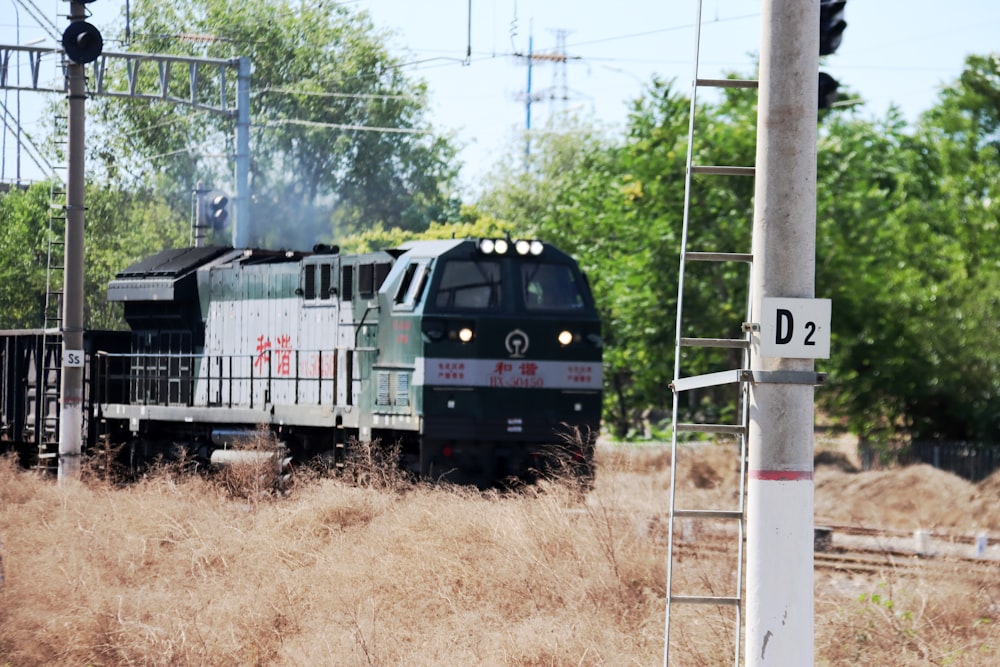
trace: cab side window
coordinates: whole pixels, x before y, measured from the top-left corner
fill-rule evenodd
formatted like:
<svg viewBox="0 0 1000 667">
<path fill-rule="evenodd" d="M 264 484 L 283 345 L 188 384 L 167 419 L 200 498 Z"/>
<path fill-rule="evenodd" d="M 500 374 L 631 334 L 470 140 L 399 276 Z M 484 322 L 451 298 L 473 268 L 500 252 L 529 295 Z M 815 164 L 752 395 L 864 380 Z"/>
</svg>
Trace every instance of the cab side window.
<svg viewBox="0 0 1000 667">
<path fill-rule="evenodd" d="M 336 294 L 334 267 L 331 263 L 320 264 L 310 263 L 302 266 L 301 281 L 296 293 L 302 296 L 305 301 L 328 300 L 334 298 Z"/>
<path fill-rule="evenodd" d="M 429 261 L 424 259 L 413 262 L 407 265 L 393 299 L 395 304 L 404 307 L 412 307 L 420 302 L 429 274 Z"/>
<path fill-rule="evenodd" d="M 374 296 L 375 292 L 375 264 L 361 264 L 358 268 L 358 292 L 360 297 L 367 298 Z"/>
<path fill-rule="evenodd" d="M 311 300 L 316 298 L 316 265 L 311 264 L 303 266 L 303 295 L 306 300 Z"/>
<path fill-rule="evenodd" d="M 354 266 L 346 263 L 342 268 L 342 300 L 349 301 L 353 299 L 354 270 Z"/>
</svg>

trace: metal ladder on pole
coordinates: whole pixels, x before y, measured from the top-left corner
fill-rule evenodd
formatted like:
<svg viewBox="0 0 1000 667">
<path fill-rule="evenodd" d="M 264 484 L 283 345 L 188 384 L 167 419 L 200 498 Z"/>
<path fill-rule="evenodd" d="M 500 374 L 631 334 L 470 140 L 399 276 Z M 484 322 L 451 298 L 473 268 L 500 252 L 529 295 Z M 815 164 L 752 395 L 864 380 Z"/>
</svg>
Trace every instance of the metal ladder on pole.
<svg viewBox="0 0 1000 667">
<path fill-rule="evenodd" d="M 754 166 L 711 166 L 695 164 L 696 114 L 699 88 L 757 88 L 757 80 L 699 78 L 702 2 L 697 4 L 694 66 L 690 104 L 676 320 L 676 335 L 673 389 L 672 425 L 664 645 L 664 667 L 668 667 L 673 649 L 677 664 L 685 664 L 685 641 L 704 644 L 706 637 L 722 638 L 725 634 L 714 627 L 732 624 L 731 644 L 734 667 L 741 665 L 744 601 L 745 530 L 749 361 L 751 309 L 752 253 L 717 249 L 688 249 L 693 176 L 719 176 L 754 177 Z M 726 338 L 686 336 L 684 312 L 685 275 L 690 263 L 712 263 L 716 265 L 742 265 L 748 272 L 746 314 L 739 331 Z M 701 507 L 695 498 L 687 506 L 678 493 L 677 469 L 688 457 L 697 457 L 700 449 L 717 446 L 709 442 L 687 447 L 684 439 L 700 433 L 701 437 L 735 439 L 739 454 L 739 490 L 734 502 L 726 507 Z M 729 423 L 679 423 L 682 399 L 700 390 L 727 385 L 733 387 L 736 418 Z M 726 350 L 741 356 L 740 368 L 687 376 L 685 353 L 693 348 Z M 716 645 L 709 647 L 711 658 L 718 659 L 723 647 Z M 718 553 L 719 536 L 730 548 Z M 748 229 L 752 229 L 752 220 L 747 220 Z M 712 542 L 698 538 L 714 538 Z"/>
<path fill-rule="evenodd" d="M 46 259 L 47 264 L 45 301 L 44 306 L 44 327 L 46 331 L 60 329 L 62 322 L 62 313 L 65 248 L 66 198 L 67 194 L 65 181 L 53 180 L 50 189 L 50 211 Z"/>
<path fill-rule="evenodd" d="M 37 389 L 37 409 L 39 414 L 37 468 L 54 474 L 57 470 L 60 433 L 60 407 L 59 400 L 62 378 L 61 354 L 62 350 L 62 314 L 64 289 L 66 204 L 67 191 L 66 180 L 64 176 L 52 180 L 50 190 L 50 211 L 46 253 L 46 287 L 43 318 L 43 339 L 41 353 L 38 360 L 41 366 Z M 54 120 L 54 134 L 57 138 L 67 136 L 66 116 L 56 116 Z M 55 168 L 65 170 L 65 165 Z"/>
</svg>

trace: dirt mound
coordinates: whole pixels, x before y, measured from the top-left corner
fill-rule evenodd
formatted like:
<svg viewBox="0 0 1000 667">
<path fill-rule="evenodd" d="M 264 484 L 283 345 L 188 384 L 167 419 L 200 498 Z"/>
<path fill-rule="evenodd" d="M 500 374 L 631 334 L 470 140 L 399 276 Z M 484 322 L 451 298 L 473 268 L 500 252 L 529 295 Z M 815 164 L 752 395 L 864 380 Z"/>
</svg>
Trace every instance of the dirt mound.
<svg viewBox="0 0 1000 667">
<path fill-rule="evenodd" d="M 993 498 L 1000 501 L 1000 468 L 989 476 L 979 482 L 978 487 L 979 492 L 984 496 Z"/>
<path fill-rule="evenodd" d="M 870 471 L 853 474 L 826 467 L 818 468 L 816 472 L 816 521 L 908 530 L 919 528 L 956 531 L 997 530 L 1000 524 L 995 511 L 987 511 L 986 505 L 996 505 L 997 493 L 984 493 L 984 489 L 953 474 L 923 464 L 888 470 Z M 1000 477 L 993 482 L 1000 487 Z"/>
</svg>

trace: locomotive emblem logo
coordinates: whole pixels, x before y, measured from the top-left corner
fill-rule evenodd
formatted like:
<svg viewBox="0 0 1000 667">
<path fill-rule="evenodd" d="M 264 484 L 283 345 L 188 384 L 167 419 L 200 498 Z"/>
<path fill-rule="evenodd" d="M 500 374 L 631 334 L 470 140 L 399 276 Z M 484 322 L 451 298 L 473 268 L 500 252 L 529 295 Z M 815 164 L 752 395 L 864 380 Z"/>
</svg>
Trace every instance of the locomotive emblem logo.
<svg viewBox="0 0 1000 667">
<path fill-rule="evenodd" d="M 511 358 L 522 358 L 527 351 L 530 343 L 528 335 L 520 329 L 515 329 L 508 333 L 505 339 L 505 346 Z"/>
</svg>

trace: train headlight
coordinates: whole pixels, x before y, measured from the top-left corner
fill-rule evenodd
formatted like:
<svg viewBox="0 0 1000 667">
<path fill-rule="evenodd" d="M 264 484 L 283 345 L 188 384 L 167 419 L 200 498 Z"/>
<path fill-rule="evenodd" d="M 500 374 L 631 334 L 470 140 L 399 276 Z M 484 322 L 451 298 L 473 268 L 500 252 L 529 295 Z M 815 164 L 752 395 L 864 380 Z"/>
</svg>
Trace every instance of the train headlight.
<svg viewBox="0 0 1000 667">
<path fill-rule="evenodd" d="M 479 243 L 479 248 L 482 253 L 487 254 L 492 254 L 495 249 L 495 244 L 494 240 L 490 239 L 481 239 Z"/>
<path fill-rule="evenodd" d="M 458 332 L 458 337 L 461 342 L 466 343 L 470 342 L 473 338 L 473 330 L 469 327 L 462 327 Z"/>
<path fill-rule="evenodd" d="M 531 255 L 536 256 L 540 255 L 543 250 L 543 242 L 536 240 L 530 242 L 529 250 Z"/>
<path fill-rule="evenodd" d="M 563 330 L 558 334 L 557 339 L 560 344 L 564 346 L 569 345 L 573 341 L 574 337 L 572 333 L 567 330 Z"/>
<path fill-rule="evenodd" d="M 530 251 L 531 244 L 529 241 L 521 239 L 515 242 L 515 250 L 518 255 L 527 255 Z"/>
<path fill-rule="evenodd" d="M 504 254 L 508 252 L 509 248 L 508 242 L 504 239 L 498 239 L 494 241 L 494 249 L 497 254 Z"/>
</svg>

